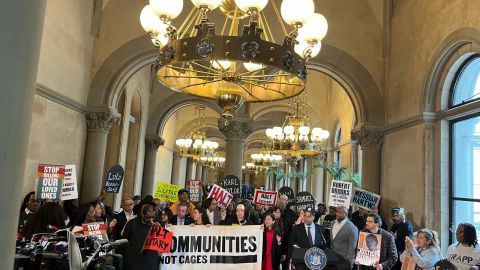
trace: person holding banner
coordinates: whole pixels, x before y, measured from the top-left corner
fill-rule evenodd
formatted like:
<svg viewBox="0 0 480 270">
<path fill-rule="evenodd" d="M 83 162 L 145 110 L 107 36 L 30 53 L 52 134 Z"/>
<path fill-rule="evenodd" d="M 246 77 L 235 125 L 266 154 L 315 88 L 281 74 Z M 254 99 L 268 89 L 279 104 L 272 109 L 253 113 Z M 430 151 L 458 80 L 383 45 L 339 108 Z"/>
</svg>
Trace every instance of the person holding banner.
<svg viewBox="0 0 480 270">
<path fill-rule="evenodd" d="M 399 260 L 403 263 L 408 255 L 414 260 L 416 265 L 415 269 L 424 269 L 433 270 L 436 263 L 441 259 L 440 250 L 436 244 L 436 240 L 432 232 L 425 228 L 417 232 L 417 248 L 411 239 L 407 236 L 405 239 L 405 245 L 406 249 L 402 253 Z"/>
<path fill-rule="evenodd" d="M 202 207 L 206 209 L 206 213 L 209 219 L 210 223 L 210 224 L 217 225 L 220 223 L 221 219 L 221 214 L 217 207 L 219 205 L 218 204 L 217 200 L 211 197 L 205 200 Z"/>
<path fill-rule="evenodd" d="M 205 209 L 203 208 L 195 208 L 192 215 L 193 223 L 189 225 L 195 226 L 193 225 L 211 225 Z"/>
<path fill-rule="evenodd" d="M 252 221 L 245 215 L 245 205 L 241 204 L 239 204 L 236 206 L 236 210 L 235 215 L 231 221 L 230 223 L 228 220 L 229 219 L 224 220 L 219 224 L 221 225 L 241 225 L 239 226 L 246 225 L 254 225 Z"/>
<path fill-rule="evenodd" d="M 264 228 L 263 239 L 262 266 L 262 270 L 276 270 L 280 269 L 280 260 L 282 255 L 286 254 L 284 246 L 286 246 L 282 242 L 282 232 L 278 230 L 275 230 L 275 225 L 276 221 L 273 213 L 268 213 L 264 215 L 264 220 L 263 224 Z"/>
</svg>

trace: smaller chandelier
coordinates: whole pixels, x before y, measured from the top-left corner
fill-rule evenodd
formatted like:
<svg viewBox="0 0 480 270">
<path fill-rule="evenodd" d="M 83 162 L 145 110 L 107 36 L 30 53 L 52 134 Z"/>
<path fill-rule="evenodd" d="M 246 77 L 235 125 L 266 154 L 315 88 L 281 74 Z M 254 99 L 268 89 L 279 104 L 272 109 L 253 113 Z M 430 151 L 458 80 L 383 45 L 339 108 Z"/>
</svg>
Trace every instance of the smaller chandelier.
<svg viewBox="0 0 480 270">
<path fill-rule="evenodd" d="M 192 157 L 196 161 L 200 160 L 202 156 L 203 157 L 212 157 L 216 155 L 216 151 L 219 146 L 217 142 L 206 140 L 206 134 L 204 130 L 205 122 L 205 106 L 196 106 L 195 109 L 194 124 L 194 128 L 190 135 L 186 138 L 178 139 L 176 140 L 176 144 L 179 148 L 179 152 L 181 156 L 186 157 Z"/>
<path fill-rule="evenodd" d="M 321 154 L 321 146 L 329 136 L 329 132 L 318 127 L 311 127 L 308 117 L 306 113 L 307 108 L 306 99 L 306 94 L 302 92 L 290 106 L 292 110 L 290 114 L 286 116 L 284 123 L 281 127 L 277 126 L 266 130 L 266 136 L 272 141 L 272 149 L 275 153 L 280 154 L 290 155 L 291 157 L 298 158 L 302 156 L 313 156 Z"/>
<path fill-rule="evenodd" d="M 282 156 L 272 153 L 268 150 L 264 149 L 262 149 L 260 153 L 257 153 L 251 154 L 251 158 L 255 166 L 256 170 L 263 171 L 265 171 L 273 167 L 278 167 L 281 160 L 282 160 Z"/>
<path fill-rule="evenodd" d="M 250 171 L 254 172 L 252 171 L 255 171 L 255 164 L 250 162 L 251 163 L 246 163 L 246 164 L 242 166 L 242 170 Z"/>
<path fill-rule="evenodd" d="M 200 162 L 203 166 L 207 166 L 209 170 L 213 171 L 214 170 L 217 168 L 221 168 L 224 167 L 225 159 L 226 161 L 225 157 L 222 157 L 217 154 L 214 155 L 209 157 L 205 156 L 200 157 Z"/>
</svg>

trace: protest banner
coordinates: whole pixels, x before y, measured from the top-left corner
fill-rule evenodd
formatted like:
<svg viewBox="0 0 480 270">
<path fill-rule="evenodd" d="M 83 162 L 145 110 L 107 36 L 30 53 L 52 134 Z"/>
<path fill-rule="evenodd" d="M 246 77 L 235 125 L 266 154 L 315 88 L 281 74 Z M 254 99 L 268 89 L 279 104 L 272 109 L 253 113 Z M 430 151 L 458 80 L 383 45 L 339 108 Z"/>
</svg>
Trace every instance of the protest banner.
<svg viewBox="0 0 480 270">
<path fill-rule="evenodd" d="M 328 203 L 328 206 L 343 206 L 347 208 L 348 210 L 350 207 L 351 200 L 352 194 L 352 186 L 353 186 L 351 182 L 332 180 L 331 188 L 330 191 L 330 195 Z"/>
<path fill-rule="evenodd" d="M 190 201 L 195 202 L 201 202 L 202 200 L 202 190 L 203 182 L 200 180 L 188 180 L 190 181 L 186 181 L 186 189 L 189 191 Z"/>
<path fill-rule="evenodd" d="M 231 202 L 233 198 L 233 195 L 231 194 L 226 190 L 219 186 L 215 184 L 214 184 L 209 193 L 209 194 L 208 198 L 212 197 L 213 198 L 217 201 L 220 206 L 227 207 Z"/>
<path fill-rule="evenodd" d="M 76 170 L 75 165 L 65 165 L 65 171 L 63 184 L 62 191 L 61 200 L 68 200 L 77 199 L 78 197 L 78 191 L 76 174 Z"/>
<path fill-rule="evenodd" d="M 178 200 L 178 191 L 183 188 L 183 187 L 179 185 L 175 185 L 161 182 L 157 182 L 155 189 L 154 196 L 154 198 L 157 198 L 163 200 L 161 201 L 177 202 Z"/>
<path fill-rule="evenodd" d="M 62 190 L 63 182 L 65 171 L 65 166 L 59 165 L 53 165 L 39 164 L 37 168 L 36 189 L 36 199 L 39 200 L 49 199 L 57 201 L 60 200 Z"/>
<path fill-rule="evenodd" d="M 301 210 L 302 209 L 310 208 L 314 210 L 315 208 L 315 198 L 308 192 L 299 192 L 296 197 L 296 202 L 297 212 Z"/>
<path fill-rule="evenodd" d="M 241 188 L 240 181 L 238 177 L 234 175 L 226 175 L 223 180 L 221 186 L 229 193 L 235 198 L 240 198 L 241 194 Z"/>
<path fill-rule="evenodd" d="M 120 189 L 124 175 L 124 170 L 122 166 L 120 165 L 113 165 L 109 170 L 106 176 L 105 181 L 105 192 L 110 193 L 118 193 Z"/>
<path fill-rule="evenodd" d="M 295 198 L 294 192 L 292 188 L 285 186 L 281 188 L 280 188 L 278 192 L 278 196 L 285 195 L 287 196 L 290 202 L 292 202 Z"/>
<path fill-rule="evenodd" d="M 152 226 L 148 234 L 144 245 L 144 249 L 146 249 L 156 251 L 160 253 L 170 253 L 171 246 L 172 242 L 173 233 L 170 232 L 164 228 L 160 225 L 152 225 Z"/>
<path fill-rule="evenodd" d="M 381 236 L 380 234 L 376 234 L 365 232 L 360 232 L 359 235 L 357 247 L 357 254 L 355 259 L 358 264 L 367 266 L 371 266 L 380 260 Z"/>
<path fill-rule="evenodd" d="M 416 263 L 413 257 L 407 255 L 407 256 L 404 257 L 404 262 L 403 260 L 401 270 L 415 270 Z"/>
<path fill-rule="evenodd" d="M 177 270 L 187 269 L 196 270 L 209 270 L 219 268 L 223 270 L 238 270 L 261 269 L 262 261 L 263 235 L 263 231 L 258 225 L 244 226 L 211 226 L 209 227 L 198 225 L 196 226 L 173 226 L 167 227 L 173 234 L 171 254 L 163 254 L 160 258 L 160 268 L 166 270 L 174 269 Z"/>
<path fill-rule="evenodd" d="M 105 223 L 101 222 L 91 222 L 93 223 L 88 223 L 82 224 L 84 236 L 94 236 L 98 239 L 104 241 L 108 241 L 108 236 Z"/>
<path fill-rule="evenodd" d="M 353 195 L 352 203 L 350 204 L 355 205 L 364 208 L 368 210 L 373 210 L 371 209 L 377 208 L 380 201 L 381 196 L 376 194 L 359 188 L 355 188 L 354 197 Z"/>
<path fill-rule="evenodd" d="M 277 192 L 273 191 L 266 191 L 258 189 L 255 189 L 254 198 L 253 197 L 254 204 L 257 204 L 267 206 L 275 206 L 276 204 L 277 196 Z"/>
</svg>

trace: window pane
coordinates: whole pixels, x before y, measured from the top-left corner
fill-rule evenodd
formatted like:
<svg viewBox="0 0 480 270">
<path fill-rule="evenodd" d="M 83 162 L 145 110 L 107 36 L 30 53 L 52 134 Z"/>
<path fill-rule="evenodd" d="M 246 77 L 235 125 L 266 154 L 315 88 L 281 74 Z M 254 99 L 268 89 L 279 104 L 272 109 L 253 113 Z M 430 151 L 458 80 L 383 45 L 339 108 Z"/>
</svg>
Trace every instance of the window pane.
<svg viewBox="0 0 480 270">
<path fill-rule="evenodd" d="M 453 239 L 455 243 L 455 233 L 456 229 L 459 223 L 470 223 L 474 225 L 477 233 L 477 237 L 480 238 L 480 202 L 455 201 L 453 201 L 453 205 L 452 209 L 453 211 L 452 215 L 453 219 Z"/>
<path fill-rule="evenodd" d="M 480 58 L 476 58 L 469 63 L 468 63 L 462 71 L 455 85 L 455 87 L 452 102 L 453 106 L 461 104 L 464 102 L 469 101 L 480 98 Z"/>
<path fill-rule="evenodd" d="M 456 197 L 480 199 L 480 166 L 477 165 L 480 164 L 480 117 L 477 116 L 463 121 L 457 122 L 453 124 L 452 141 L 452 158 L 453 196 Z"/>
</svg>

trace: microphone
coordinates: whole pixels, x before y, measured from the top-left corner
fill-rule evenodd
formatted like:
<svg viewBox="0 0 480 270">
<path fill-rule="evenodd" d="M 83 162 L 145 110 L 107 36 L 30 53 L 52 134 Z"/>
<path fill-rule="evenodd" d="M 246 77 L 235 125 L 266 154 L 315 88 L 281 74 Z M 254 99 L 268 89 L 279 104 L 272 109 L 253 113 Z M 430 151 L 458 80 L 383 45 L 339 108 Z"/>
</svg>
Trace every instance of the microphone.
<svg viewBox="0 0 480 270">
<path fill-rule="evenodd" d="M 120 247 L 128 244 L 130 242 L 126 239 L 120 239 L 113 242 L 103 245 L 102 248 L 105 252 L 108 252 L 114 249 L 116 249 Z"/>
</svg>

